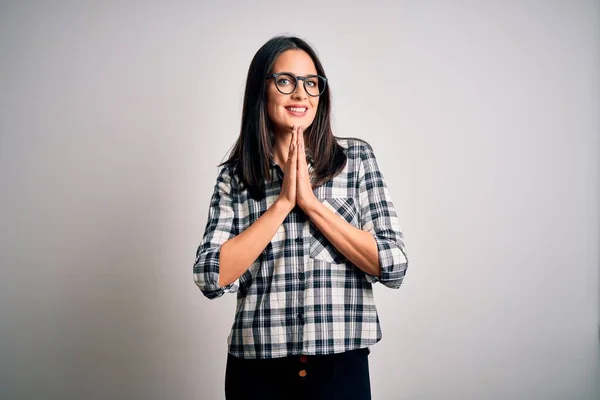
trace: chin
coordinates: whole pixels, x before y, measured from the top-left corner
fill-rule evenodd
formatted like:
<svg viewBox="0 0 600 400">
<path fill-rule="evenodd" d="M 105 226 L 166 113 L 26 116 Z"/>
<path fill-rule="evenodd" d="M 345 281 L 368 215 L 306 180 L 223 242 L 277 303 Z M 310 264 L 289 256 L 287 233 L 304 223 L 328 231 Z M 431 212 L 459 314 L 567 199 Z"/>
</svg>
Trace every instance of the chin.
<svg viewBox="0 0 600 400">
<path fill-rule="evenodd" d="M 310 119 L 305 117 L 306 118 L 298 118 L 290 121 L 290 125 L 289 123 L 290 129 L 293 125 L 294 126 L 302 125 L 305 130 L 313 124 L 314 119 Z"/>
<path fill-rule="evenodd" d="M 301 118 L 287 119 L 283 122 L 280 124 L 278 124 L 278 127 L 284 131 L 289 130 L 287 131 L 291 131 L 295 126 L 303 126 L 304 130 L 308 129 L 312 124 L 314 120 L 313 119 L 309 119 L 305 117 L 306 118 Z"/>
</svg>

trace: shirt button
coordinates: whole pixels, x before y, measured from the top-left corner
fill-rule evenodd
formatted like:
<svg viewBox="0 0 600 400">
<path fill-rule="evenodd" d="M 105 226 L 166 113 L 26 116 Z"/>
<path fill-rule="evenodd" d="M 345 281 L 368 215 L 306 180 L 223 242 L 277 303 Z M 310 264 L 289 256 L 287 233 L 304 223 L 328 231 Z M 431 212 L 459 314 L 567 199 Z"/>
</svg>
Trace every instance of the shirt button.
<svg viewBox="0 0 600 400">
<path fill-rule="evenodd" d="M 298 243 L 302 242 L 303 238 L 302 240 L 302 237 L 298 237 L 294 240 Z"/>
<path fill-rule="evenodd" d="M 305 377 L 307 374 L 306 370 L 302 370 L 300 371 L 299 372 L 299 376 L 301 377 Z"/>
<path fill-rule="evenodd" d="M 301 355 L 300 358 L 300 362 L 304 363 L 307 362 L 308 359 L 306 355 Z"/>
</svg>

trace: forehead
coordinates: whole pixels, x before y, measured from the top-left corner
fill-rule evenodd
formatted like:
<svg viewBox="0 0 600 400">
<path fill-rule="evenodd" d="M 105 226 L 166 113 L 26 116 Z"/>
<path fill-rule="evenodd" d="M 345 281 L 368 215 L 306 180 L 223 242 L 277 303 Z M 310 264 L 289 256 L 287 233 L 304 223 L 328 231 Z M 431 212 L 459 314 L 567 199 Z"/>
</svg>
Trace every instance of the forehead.
<svg viewBox="0 0 600 400">
<path fill-rule="evenodd" d="M 297 49 L 289 50 L 282 53 L 277 57 L 273 66 L 273 73 L 282 72 L 290 72 L 297 75 L 317 74 L 316 68 L 310 56 L 305 51 Z"/>
</svg>

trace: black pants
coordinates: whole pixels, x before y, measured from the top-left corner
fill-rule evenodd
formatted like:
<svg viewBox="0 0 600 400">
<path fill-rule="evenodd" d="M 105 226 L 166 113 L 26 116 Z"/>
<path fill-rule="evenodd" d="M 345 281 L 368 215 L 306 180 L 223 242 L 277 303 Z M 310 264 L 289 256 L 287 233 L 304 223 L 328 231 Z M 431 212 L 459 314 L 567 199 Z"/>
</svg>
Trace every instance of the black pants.
<svg viewBox="0 0 600 400">
<path fill-rule="evenodd" d="M 271 359 L 241 359 L 228 354 L 225 381 L 226 400 L 293 400 L 297 399 L 310 400 L 371 400 L 368 360 L 369 349 L 365 348 L 337 354 L 313 356 L 299 356 Z"/>
</svg>

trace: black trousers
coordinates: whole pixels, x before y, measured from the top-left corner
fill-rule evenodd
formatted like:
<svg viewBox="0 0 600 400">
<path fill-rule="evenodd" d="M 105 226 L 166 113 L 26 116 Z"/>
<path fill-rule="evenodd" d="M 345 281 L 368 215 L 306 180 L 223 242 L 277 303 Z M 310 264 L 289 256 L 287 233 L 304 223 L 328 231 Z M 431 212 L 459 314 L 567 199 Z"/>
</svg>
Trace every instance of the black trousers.
<svg viewBox="0 0 600 400">
<path fill-rule="evenodd" d="M 271 359 L 241 359 L 228 354 L 225 381 L 226 400 L 294 400 L 298 399 L 309 400 L 371 400 L 368 359 L 369 349 L 365 348 L 337 354 L 312 356 L 299 356 Z"/>
</svg>

